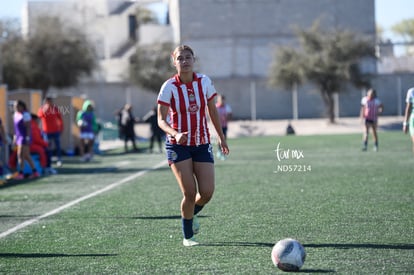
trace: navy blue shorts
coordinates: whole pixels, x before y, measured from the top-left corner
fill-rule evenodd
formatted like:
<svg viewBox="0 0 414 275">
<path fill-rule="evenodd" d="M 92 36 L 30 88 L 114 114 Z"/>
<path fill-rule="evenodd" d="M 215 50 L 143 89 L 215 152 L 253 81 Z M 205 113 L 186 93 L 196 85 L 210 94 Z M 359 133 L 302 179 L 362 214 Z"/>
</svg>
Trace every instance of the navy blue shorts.
<svg viewBox="0 0 414 275">
<path fill-rule="evenodd" d="M 368 125 L 366 126 L 371 125 L 375 125 L 376 123 L 376 121 L 374 120 L 369 119 L 365 119 L 365 125 Z"/>
<path fill-rule="evenodd" d="M 213 149 L 211 144 L 205 144 L 197 146 L 188 146 L 173 144 L 166 142 L 166 148 L 167 158 L 169 165 L 188 159 L 192 159 L 192 161 L 197 162 L 205 162 L 214 163 Z"/>
</svg>

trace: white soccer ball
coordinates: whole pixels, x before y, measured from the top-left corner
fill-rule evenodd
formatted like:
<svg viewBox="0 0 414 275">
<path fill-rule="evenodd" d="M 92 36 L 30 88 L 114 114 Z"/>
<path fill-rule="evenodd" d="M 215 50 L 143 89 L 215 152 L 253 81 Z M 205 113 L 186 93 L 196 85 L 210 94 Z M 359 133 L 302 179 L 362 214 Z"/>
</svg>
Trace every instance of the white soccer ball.
<svg viewBox="0 0 414 275">
<path fill-rule="evenodd" d="M 301 243 L 294 239 L 290 238 L 286 238 L 279 241 L 275 244 L 272 250 L 271 254 L 271 258 L 274 265 L 280 269 L 284 271 L 297 271 L 303 266 L 306 257 L 306 253 L 304 248 Z"/>
</svg>

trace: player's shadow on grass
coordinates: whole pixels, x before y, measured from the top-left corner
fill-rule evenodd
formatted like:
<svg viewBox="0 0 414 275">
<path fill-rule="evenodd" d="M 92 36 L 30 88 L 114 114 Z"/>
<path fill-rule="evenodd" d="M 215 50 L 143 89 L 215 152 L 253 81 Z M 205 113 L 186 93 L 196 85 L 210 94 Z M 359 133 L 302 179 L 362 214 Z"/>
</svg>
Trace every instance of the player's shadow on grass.
<svg viewBox="0 0 414 275">
<path fill-rule="evenodd" d="M 254 242 L 244 242 L 240 241 L 238 242 L 227 242 L 207 243 L 203 243 L 199 245 L 202 246 L 221 246 L 221 247 L 226 246 L 230 246 L 249 247 L 264 247 L 269 249 L 269 252 L 274 245 L 274 243 Z M 336 271 L 335 270 L 327 269 L 302 269 L 296 272 L 303 273 L 336 273 Z"/>
<path fill-rule="evenodd" d="M 76 254 L 56 253 L 0 253 L 0 258 L 49 258 L 70 257 L 109 257 L 118 256 L 118 254 Z"/>
<path fill-rule="evenodd" d="M 331 243 L 327 244 L 306 244 L 302 245 L 306 248 L 306 247 L 315 248 L 326 248 L 345 249 L 385 249 L 406 250 L 414 250 L 414 244 L 372 244 L 368 243 L 364 244 L 338 244 Z"/>
<path fill-rule="evenodd" d="M 171 215 L 169 216 L 139 216 L 131 217 L 131 219 L 152 220 L 180 220 L 181 218 L 181 216 L 179 215 Z M 210 216 L 204 215 L 199 215 L 198 218 L 205 218 Z"/>
<path fill-rule="evenodd" d="M 28 218 L 33 218 L 38 216 L 36 215 L 0 215 L 0 219 L 19 219 L 26 220 Z"/>
<path fill-rule="evenodd" d="M 387 123 L 389 124 L 385 124 L 379 125 L 379 127 L 381 130 L 390 131 L 401 131 L 402 127 L 401 123 Z"/>
<path fill-rule="evenodd" d="M 176 220 L 181 219 L 181 216 L 177 215 L 173 215 L 171 216 L 140 216 L 132 217 L 132 219 L 149 220 Z"/>
<path fill-rule="evenodd" d="M 414 244 L 373 244 L 369 243 L 365 244 L 341 244 L 329 243 L 327 244 L 302 244 L 306 248 L 319 248 L 342 249 L 383 249 L 406 250 L 414 250 Z M 204 243 L 200 246 L 229 246 L 252 247 L 263 247 L 271 249 L 274 245 L 274 243 L 254 242 L 244 242 L 241 241 L 237 242 L 226 242 L 208 243 Z M 297 272 L 302 273 L 336 273 L 336 271 L 331 269 L 308 269 L 304 268 Z"/>
<path fill-rule="evenodd" d="M 121 168 L 113 166 L 109 166 L 107 167 L 75 167 L 63 168 L 59 168 L 58 173 L 59 174 L 101 174 L 112 173 L 110 174 L 117 173 L 136 173 L 147 169 L 139 168 Z"/>
</svg>

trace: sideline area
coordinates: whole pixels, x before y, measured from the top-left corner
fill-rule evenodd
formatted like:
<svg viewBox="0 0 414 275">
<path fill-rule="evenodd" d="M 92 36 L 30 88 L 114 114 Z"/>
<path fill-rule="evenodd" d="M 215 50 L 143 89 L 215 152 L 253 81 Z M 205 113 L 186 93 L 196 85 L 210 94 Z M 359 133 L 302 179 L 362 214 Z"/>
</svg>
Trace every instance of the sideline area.
<svg viewBox="0 0 414 275">
<path fill-rule="evenodd" d="M 228 133 L 229 138 L 233 138 L 245 136 L 259 136 L 282 135 L 286 135 L 286 129 L 289 123 L 290 122 L 294 129 L 296 135 L 309 135 L 332 134 L 362 133 L 364 124 L 359 117 L 352 117 L 350 118 L 337 118 L 336 124 L 330 124 L 327 119 L 309 119 L 287 120 L 268 120 L 246 121 L 235 121 L 230 123 Z M 386 117 L 380 117 L 378 124 L 379 131 L 386 130 L 402 130 L 402 122 L 403 118 L 398 116 L 388 116 Z"/>
<path fill-rule="evenodd" d="M 296 135 L 310 135 L 333 134 L 339 134 L 362 133 L 363 129 L 363 123 L 359 117 L 346 117 L 344 118 L 338 118 L 335 124 L 330 124 L 326 118 L 320 119 L 307 119 L 289 120 L 285 119 L 281 120 L 258 120 L 254 121 L 250 120 L 237 120 L 229 122 L 228 131 L 228 138 L 234 138 L 254 136 L 279 136 L 286 135 L 286 129 L 289 123 L 290 122 L 294 129 Z M 385 116 L 379 118 L 379 123 L 378 127 L 379 131 L 384 131 L 391 130 L 402 131 L 402 125 L 403 117 L 399 116 Z M 103 151 L 121 147 L 123 146 L 123 141 L 116 139 L 106 140 L 101 141 L 100 148 Z M 140 137 L 149 138 L 150 136 L 150 129 L 148 124 L 140 123 L 136 125 L 136 132 Z"/>
</svg>

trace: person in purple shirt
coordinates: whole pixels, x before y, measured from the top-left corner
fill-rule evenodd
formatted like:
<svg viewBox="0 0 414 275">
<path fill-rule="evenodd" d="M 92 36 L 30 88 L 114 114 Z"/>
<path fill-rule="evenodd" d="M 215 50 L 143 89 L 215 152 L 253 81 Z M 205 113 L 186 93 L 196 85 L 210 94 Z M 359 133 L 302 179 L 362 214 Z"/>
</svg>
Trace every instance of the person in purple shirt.
<svg viewBox="0 0 414 275">
<path fill-rule="evenodd" d="M 40 176 L 36 169 L 34 162 L 31 157 L 30 153 L 31 133 L 31 127 L 30 123 L 31 119 L 31 114 L 27 110 L 26 105 L 23 101 L 19 100 L 15 102 L 14 107 L 15 112 L 13 117 L 14 123 L 14 129 L 15 133 L 14 138 L 14 142 L 17 147 L 17 152 L 19 167 L 20 167 L 19 174 L 14 178 L 18 180 L 24 179 L 24 163 L 26 160 L 32 169 L 32 173 L 29 178 L 36 178 Z"/>
</svg>

